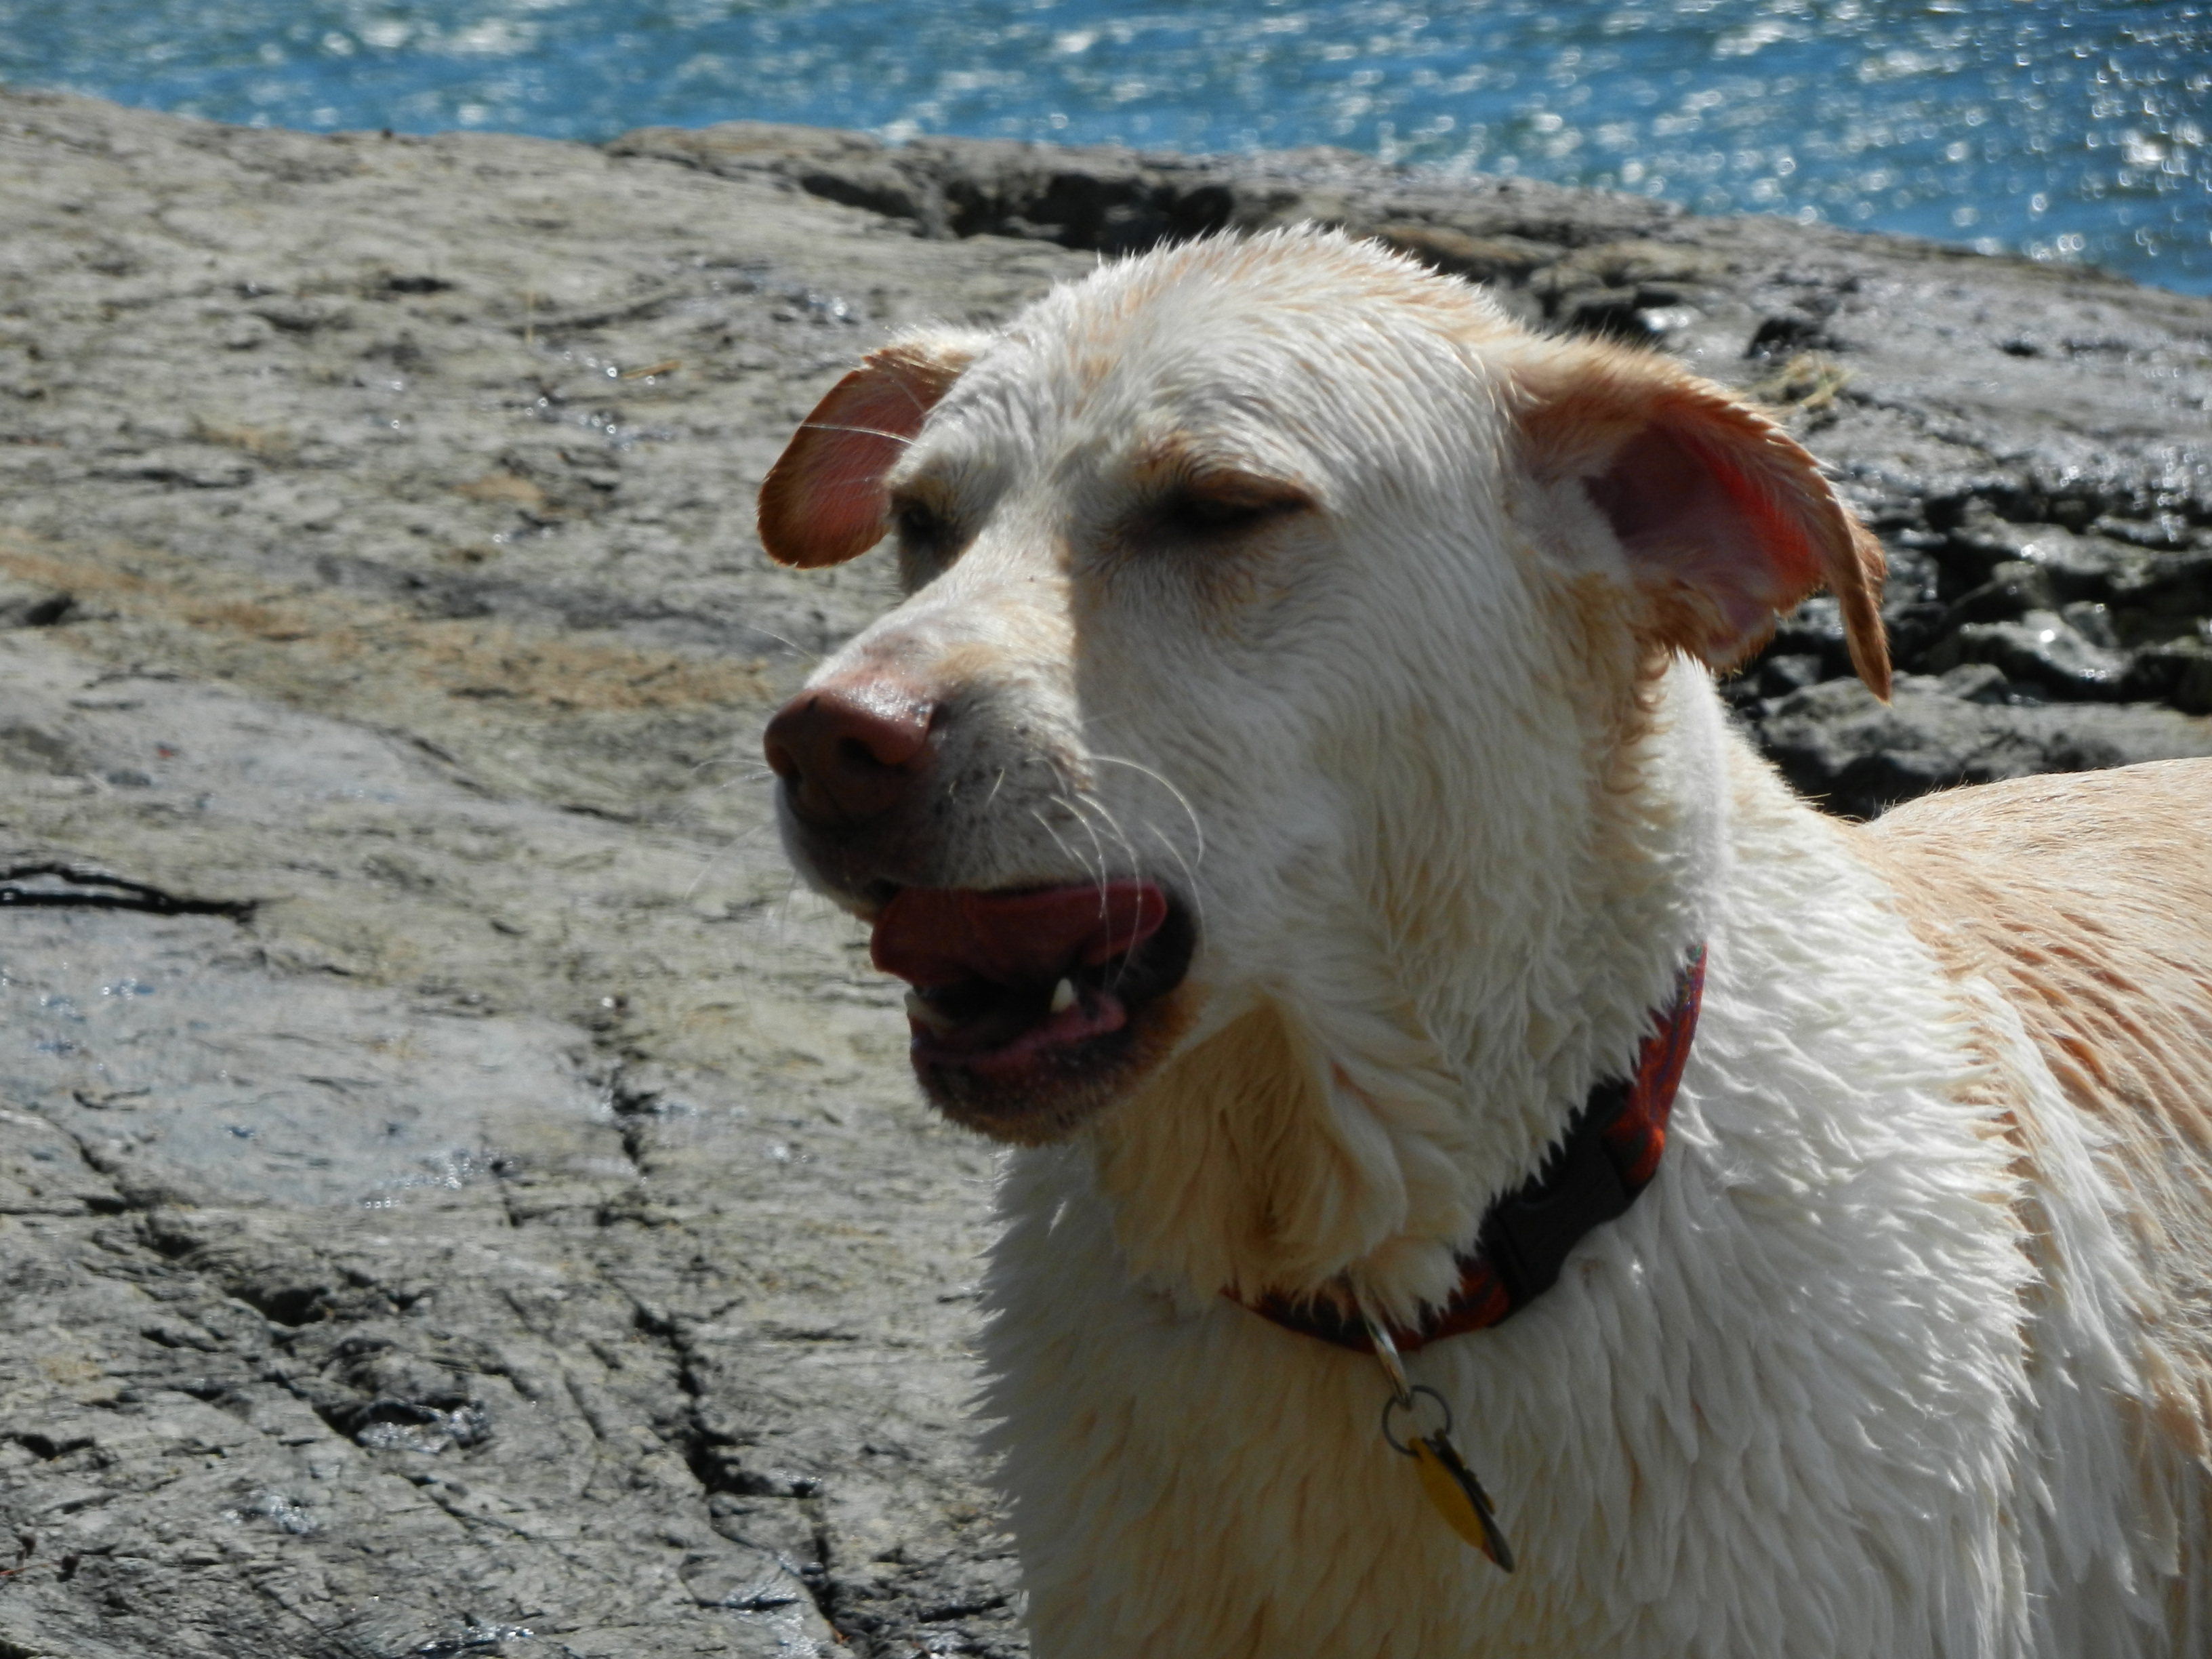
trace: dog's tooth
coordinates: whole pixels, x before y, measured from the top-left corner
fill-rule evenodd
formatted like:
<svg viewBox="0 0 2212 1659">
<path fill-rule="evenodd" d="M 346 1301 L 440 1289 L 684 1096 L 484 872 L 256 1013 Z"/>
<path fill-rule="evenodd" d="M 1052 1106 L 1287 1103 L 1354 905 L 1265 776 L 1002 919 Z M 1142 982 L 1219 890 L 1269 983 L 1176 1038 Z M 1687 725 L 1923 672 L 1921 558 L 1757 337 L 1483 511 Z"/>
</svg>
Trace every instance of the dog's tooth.
<svg viewBox="0 0 2212 1659">
<path fill-rule="evenodd" d="M 904 996 L 904 1009 L 909 1018 L 923 1024 L 934 1032 L 941 1034 L 957 1023 L 930 1005 L 919 992 L 909 989 Z"/>
<path fill-rule="evenodd" d="M 1074 1006 L 1077 1001 L 1077 994 L 1071 980 L 1063 977 L 1056 984 L 1050 1000 L 1049 1011 L 1053 1015 L 1061 1013 Z"/>
</svg>

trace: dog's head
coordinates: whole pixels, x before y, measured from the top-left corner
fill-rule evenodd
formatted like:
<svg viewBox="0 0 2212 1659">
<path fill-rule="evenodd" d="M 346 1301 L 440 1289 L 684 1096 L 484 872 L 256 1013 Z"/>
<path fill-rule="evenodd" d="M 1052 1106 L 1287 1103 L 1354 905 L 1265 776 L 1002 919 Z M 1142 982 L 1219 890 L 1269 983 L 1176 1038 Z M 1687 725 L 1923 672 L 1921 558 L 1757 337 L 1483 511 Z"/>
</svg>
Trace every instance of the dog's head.
<svg viewBox="0 0 2212 1659">
<path fill-rule="evenodd" d="M 808 879 L 873 923 L 877 963 L 911 981 L 915 1064 L 931 1095 L 954 1118 L 1014 1141 L 1056 1139 L 1263 1006 L 1277 1011 L 1322 1094 L 1363 1073 L 1350 1048 L 1310 1034 L 1364 1018 L 1408 1032 L 1466 1022 L 1486 994 L 1528 980 L 1573 912 L 1630 750 L 1651 725 L 1659 668 L 1678 654 L 1725 668 L 1759 644 L 1781 611 L 1823 583 L 1838 595 L 1860 672 L 1880 691 L 1887 672 L 1875 606 L 1881 559 L 1802 449 L 1758 414 L 1660 358 L 1602 343 L 1533 338 L 1510 325 L 1480 292 L 1340 236 L 1301 232 L 1194 244 L 1110 266 L 1041 301 L 995 335 L 916 336 L 873 354 L 828 394 L 793 438 L 761 491 L 760 532 L 772 557 L 803 568 L 837 563 L 893 534 L 908 599 L 826 662 L 769 728 L 787 846 Z M 1437 960 L 1474 953 L 1449 994 L 1429 992 Z"/>
</svg>

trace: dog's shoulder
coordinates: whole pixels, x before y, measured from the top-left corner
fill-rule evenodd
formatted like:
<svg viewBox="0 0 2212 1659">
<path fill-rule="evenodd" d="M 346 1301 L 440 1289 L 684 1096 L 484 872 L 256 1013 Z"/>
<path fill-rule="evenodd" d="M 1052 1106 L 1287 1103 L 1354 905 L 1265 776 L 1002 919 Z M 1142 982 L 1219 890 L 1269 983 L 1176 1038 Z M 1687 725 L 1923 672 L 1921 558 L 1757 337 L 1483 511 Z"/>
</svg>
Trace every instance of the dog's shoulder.
<svg viewBox="0 0 2212 1659">
<path fill-rule="evenodd" d="M 2101 860 L 2100 848 L 2118 846 L 2135 855 L 2165 858 L 2192 847 L 2200 854 L 2212 833 L 2205 815 L 2212 811 L 2212 757 L 2166 761 L 2081 773 L 2045 775 L 1931 793 L 1896 807 L 1866 829 L 1875 838 L 1932 848 L 1954 841 L 2005 854 L 2014 850 L 2039 860 L 2081 854 Z M 2212 880 L 2212 871 L 2197 860 L 2192 873 Z"/>
<path fill-rule="evenodd" d="M 1851 836 L 1857 851 L 1885 878 L 1903 918 L 1949 975 L 1986 981 L 2010 1006 L 2056 1084 L 2110 1153 L 2152 1294 L 2158 1340 L 2172 1366 L 2159 1416 L 2169 1437 L 2200 1460 L 2212 1455 L 2212 758 L 2021 780 L 1936 794 L 1901 807 Z M 2021 1123 L 2029 1165 L 2037 1164 L 2033 1124 Z"/>
<path fill-rule="evenodd" d="M 2212 1173 L 2212 758 L 2160 763 L 2094 773 L 2038 777 L 1932 795 L 1904 805 L 1854 835 L 1858 851 L 1886 878 L 1906 921 L 1948 973 L 1987 977 L 2010 1002 L 2075 1104 L 2098 1116 L 2150 1115 Z"/>
<path fill-rule="evenodd" d="M 2084 774 L 2041 776 L 1930 795 L 1901 806 L 1856 834 L 1860 853 L 1888 878 L 1905 918 L 1950 969 L 1990 974 L 2044 1006 L 2042 1017 L 2061 1019 L 2153 1004 L 2175 1013 L 2174 1035 L 2192 1046 L 2175 1056 L 2201 1100 L 2212 1072 L 2212 758 L 2166 762 Z"/>
</svg>

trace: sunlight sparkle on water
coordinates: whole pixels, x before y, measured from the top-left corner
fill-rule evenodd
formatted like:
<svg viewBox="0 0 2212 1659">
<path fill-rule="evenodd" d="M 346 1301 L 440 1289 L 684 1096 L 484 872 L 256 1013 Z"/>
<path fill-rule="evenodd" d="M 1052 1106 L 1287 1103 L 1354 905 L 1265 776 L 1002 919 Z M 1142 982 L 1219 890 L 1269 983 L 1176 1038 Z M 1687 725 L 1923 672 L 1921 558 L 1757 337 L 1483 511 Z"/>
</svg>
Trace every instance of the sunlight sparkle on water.
<svg viewBox="0 0 2212 1659">
<path fill-rule="evenodd" d="M 2205 0 L 2094 4 L 2088 0 L 1499 0 L 1463 8 L 1376 0 L 1146 8 L 1090 0 L 665 0 L 653 7 L 568 0 L 0 0 L 0 77 L 217 118 L 307 128 L 494 129 L 599 141 L 634 126 L 750 118 L 861 127 L 895 139 L 933 132 L 1204 151 L 1338 143 L 1398 161 L 1616 187 L 1675 199 L 1701 211 L 1760 210 L 2100 263 L 2172 286 L 2212 291 L 2212 26 Z"/>
</svg>

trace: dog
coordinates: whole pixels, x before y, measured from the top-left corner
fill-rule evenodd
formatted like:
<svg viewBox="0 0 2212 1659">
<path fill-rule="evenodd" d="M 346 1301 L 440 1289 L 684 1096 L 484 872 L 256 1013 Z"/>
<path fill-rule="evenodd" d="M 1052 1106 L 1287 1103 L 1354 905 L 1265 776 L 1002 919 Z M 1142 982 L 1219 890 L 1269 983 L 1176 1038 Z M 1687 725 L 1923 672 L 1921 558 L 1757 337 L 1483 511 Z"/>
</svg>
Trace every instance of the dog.
<svg viewBox="0 0 2212 1659">
<path fill-rule="evenodd" d="M 1754 409 L 1653 353 L 1516 329 L 1480 289 L 1313 228 L 1157 250 L 1051 292 L 995 332 L 920 331 L 872 354 L 821 400 L 764 482 L 757 523 L 772 558 L 817 568 L 894 538 L 906 599 L 822 664 L 767 729 L 786 847 L 805 878 L 872 926 L 874 962 L 908 981 L 914 1068 L 939 1109 L 1008 1146 L 988 1294 L 986 1407 L 1041 1659 L 1445 1659 L 1445 1656 L 2151 1656 L 2211 1652 L 2212 1360 L 2212 762 L 1955 791 L 1849 826 L 1798 799 L 1729 725 L 1712 683 L 1816 586 L 1834 593 L 1859 676 L 1887 695 L 1879 550 L 1802 448 Z"/>
</svg>

